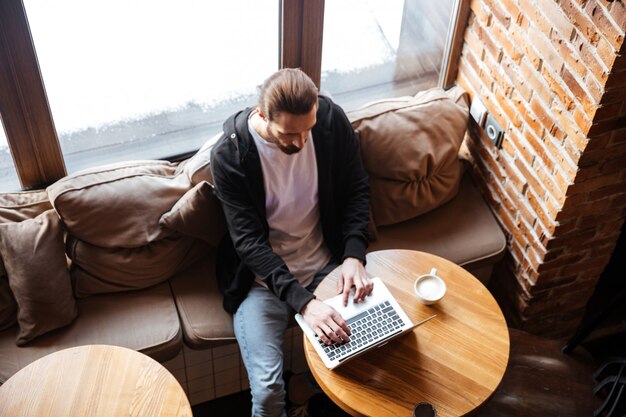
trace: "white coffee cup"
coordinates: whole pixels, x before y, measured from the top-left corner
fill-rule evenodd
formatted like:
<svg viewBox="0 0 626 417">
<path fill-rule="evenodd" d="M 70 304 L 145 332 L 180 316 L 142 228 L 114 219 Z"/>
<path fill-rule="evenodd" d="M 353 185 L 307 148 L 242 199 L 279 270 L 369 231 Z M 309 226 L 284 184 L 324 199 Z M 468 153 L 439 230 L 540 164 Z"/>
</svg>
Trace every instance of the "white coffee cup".
<svg viewBox="0 0 626 417">
<path fill-rule="evenodd" d="M 437 269 L 433 268 L 430 273 L 419 276 L 415 281 L 414 286 L 414 291 L 419 301 L 427 306 L 435 303 L 442 299 L 445 294 L 446 290 L 445 282 L 437 275 Z"/>
</svg>

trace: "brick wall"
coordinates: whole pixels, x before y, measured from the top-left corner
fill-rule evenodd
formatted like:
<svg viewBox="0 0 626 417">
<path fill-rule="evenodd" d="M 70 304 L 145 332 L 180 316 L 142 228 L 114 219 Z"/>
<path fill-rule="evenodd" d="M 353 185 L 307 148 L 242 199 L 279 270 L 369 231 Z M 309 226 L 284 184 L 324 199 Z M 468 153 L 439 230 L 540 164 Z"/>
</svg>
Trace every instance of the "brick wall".
<svg viewBox="0 0 626 417">
<path fill-rule="evenodd" d="M 494 292 L 512 326 L 551 336 L 568 336 L 575 330 L 598 279 L 612 252 L 626 214 L 626 63 L 624 36 L 626 25 L 626 6 L 622 0 L 611 3 L 604 0 L 471 0 L 471 15 L 466 29 L 457 83 L 465 87 L 473 98 L 477 94 L 506 131 L 501 149 L 496 149 L 476 126 L 472 126 L 469 144 L 476 179 L 480 183 L 508 237 L 508 254 L 492 279 Z"/>
</svg>

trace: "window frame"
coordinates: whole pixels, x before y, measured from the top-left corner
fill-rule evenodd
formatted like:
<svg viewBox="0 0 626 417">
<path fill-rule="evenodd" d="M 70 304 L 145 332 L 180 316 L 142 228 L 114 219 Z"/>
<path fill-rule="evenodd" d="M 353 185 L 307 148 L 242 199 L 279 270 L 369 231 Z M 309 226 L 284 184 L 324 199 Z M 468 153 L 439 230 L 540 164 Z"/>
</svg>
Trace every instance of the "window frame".
<svg viewBox="0 0 626 417">
<path fill-rule="evenodd" d="M 1 0 L 0 5 L 0 85 L 6 86 L 6 90 L 0 97 L 0 107 L 7 140 L 22 189 L 43 188 L 68 174 L 52 116 L 27 19 L 23 0 Z M 319 88 L 321 79 L 322 49 L 325 0 L 279 0 L 279 68 L 298 67 L 308 74 Z M 446 50 L 444 55 L 439 85 L 445 88 L 451 86 L 456 78 L 464 31 L 469 14 L 469 0 L 455 0 Z"/>
</svg>

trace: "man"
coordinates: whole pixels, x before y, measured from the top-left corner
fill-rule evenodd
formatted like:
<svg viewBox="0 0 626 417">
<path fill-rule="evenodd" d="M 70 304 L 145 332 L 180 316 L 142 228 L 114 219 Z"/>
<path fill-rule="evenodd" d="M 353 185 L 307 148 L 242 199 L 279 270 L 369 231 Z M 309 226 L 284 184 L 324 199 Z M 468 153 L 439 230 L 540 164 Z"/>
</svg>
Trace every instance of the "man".
<svg viewBox="0 0 626 417">
<path fill-rule="evenodd" d="M 218 249 L 217 271 L 226 310 L 234 314 L 234 329 L 250 382 L 253 416 L 285 416 L 282 348 L 284 336 L 290 317 L 298 311 L 326 344 L 349 341 L 350 329 L 338 312 L 315 298 L 312 292 L 324 276 L 341 263 L 341 277 L 338 290 L 347 302 L 351 287 L 355 287 L 355 301 L 361 301 L 372 292 L 372 283 L 364 270 L 365 256 L 368 240 L 369 187 L 355 134 L 343 111 L 329 99 L 318 95 L 316 86 L 306 74 L 297 69 L 283 69 L 270 76 L 261 86 L 257 107 L 243 110 L 230 117 L 223 125 L 224 133 L 212 150 L 211 163 L 217 195 L 222 203 L 231 239 L 225 239 Z"/>
</svg>

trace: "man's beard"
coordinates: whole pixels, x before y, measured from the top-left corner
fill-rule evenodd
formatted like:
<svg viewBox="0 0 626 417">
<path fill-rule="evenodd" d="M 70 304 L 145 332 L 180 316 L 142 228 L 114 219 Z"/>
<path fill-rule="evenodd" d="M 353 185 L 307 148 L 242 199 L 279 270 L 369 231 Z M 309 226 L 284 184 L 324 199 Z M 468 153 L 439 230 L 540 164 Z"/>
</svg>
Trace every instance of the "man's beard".
<svg viewBox="0 0 626 417">
<path fill-rule="evenodd" d="M 291 155 L 297 153 L 303 149 L 298 147 L 294 145 L 284 146 L 278 143 L 276 143 L 276 144 L 281 151 L 286 154 Z"/>
</svg>

